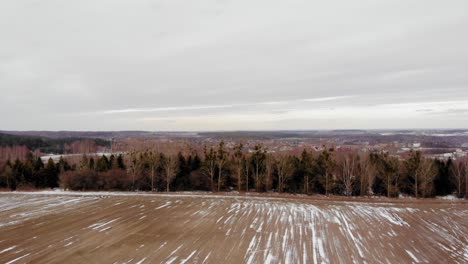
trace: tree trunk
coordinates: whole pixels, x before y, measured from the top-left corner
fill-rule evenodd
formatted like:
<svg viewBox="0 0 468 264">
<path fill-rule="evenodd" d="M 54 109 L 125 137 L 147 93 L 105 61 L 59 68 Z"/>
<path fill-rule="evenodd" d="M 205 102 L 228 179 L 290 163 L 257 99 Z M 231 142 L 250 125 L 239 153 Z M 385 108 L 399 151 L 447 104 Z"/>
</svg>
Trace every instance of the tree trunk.
<svg viewBox="0 0 468 264">
<path fill-rule="evenodd" d="M 391 176 L 387 175 L 387 197 L 390 197 L 390 177 Z"/>
<path fill-rule="evenodd" d="M 309 188 L 309 184 L 307 183 L 309 183 L 309 179 L 308 175 L 306 175 L 304 181 L 305 181 L 304 184 L 304 193 L 307 194 L 309 193 L 309 189 L 307 188 Z"/>
<path fill-rule="evenodd" d="M 153 193 L 154 189 L 154 169 L 152 168 L 151 183 L 151 190 Z"/>
<path fill-rule="evenodd" d="M 256 168 L 255 181 L 256 191 L 259 192 L 259 167 L 257 163 Z"/>
<path fill-rule="evenodd" d="M 170 186 L 169 182 L 169 178 L 167 178 L 167 179 L 166 183 L 167 181 L 166 186 L 167 184 L 166 188 L 166 192 L 169 192 L 169 184 Z"/>
<path fill-rule="evenodd" d="M 325 193 L 328 197 L 328 173 L 325 173 L 326 180 L 326 184 L 325 189 L 326 193 Z"/>
<path fill-rule="evenodd" d="M 361 171 L 360 182 L 361 180 L 360 185 L 360 195 L 363 196 L 364 196 L 363 191 L 364 193 L 363 189 L 364 191 L 364 178 L 366 177 L 362 176 L 365 174 Z"/>
<path fill-rule="evenodd" d="M 465 164 L 465 198 L 468 198 L 468 164 Z"/>
<path fill-rule="evenodd" d="M 461 187 L 461 177 L 458 177 L 458 196 L 461 197 L 462 196 Z"/>
<path fill-rule="evenodd" d="M 278 179 L 278 192 L 281 193 L 282 193 L 282 178 L 280 173 L 279 172 Z"/>
<path fill-rule="evenodd" d="M 214 184 L 214 172 L 211 172 L 210 175 L 211 186 L 211 190 L 213 193 L 215 189 Z"/>
<path fill-rule="evenodd" d="M 415 197 L 418 198 L 418 175 L 416 172 L 415 177 Z"/>
<path fill-rule="evenodd" d="M 247 169 L 246 176 L 246 192 L 250 191 L 249 190 L 249 171 L 248 170 L 250 169 Z"/>
<path fill-rule="evenodd" d="M 238 173 L 237 177 L 238 175 L 238 191 L 241 192 L 241 177 L 242 171 L 240 170 L 239 169 L 237 173 Z"/>
<path fill-rule="evenodd" d="M 221 179 L 222 171 L 220 167 L 218 175 L 218 184 L 217 188 L 218 186 L 217 190 L 219 193 L 221 184 Z"/>
</svg>

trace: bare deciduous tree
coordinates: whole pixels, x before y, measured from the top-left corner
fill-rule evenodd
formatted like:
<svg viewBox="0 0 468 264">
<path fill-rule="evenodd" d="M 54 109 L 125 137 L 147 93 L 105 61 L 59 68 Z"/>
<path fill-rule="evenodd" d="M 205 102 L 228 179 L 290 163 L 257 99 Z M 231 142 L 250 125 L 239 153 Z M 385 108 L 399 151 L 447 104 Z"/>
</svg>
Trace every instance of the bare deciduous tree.
<svg viewBox="0 0 468 264">
<path fill-rule="evenodd" d="M 154 191 L 155 189 L 154 185 L 155 179 L 156 170 L 157 170 L 159 163 L 159 156 L 156 152 L 152 151 L 150 151 L 147 156 L 147 163 L 150 171 L 151 177 L 151 191 Z"/>
<path fill-rule="evenodd" d="M 416 152 L 411 151 L 409 158 L 405 161 L 406 171 L 407 175 L 408 173 L 408 177 L 414 181 L 413 186 L 413 192 L 416 198 L 418 198 L 419 194 L 420 186 L 420 173 L 422 169 L 421 165 L 422 161 L 422 156 L 420 151 L 416 151 Z"/>
<path fill-rule="evenodd" d="M 376 175 L 376 169 L 374 164 L 371 159 L 369 154 L 365 153 L 363 153 L 359 156 L 360 188 L 360 194 L 361 196 L 366 195 L 372 195 L 373 191 L 372 187 L 373 187 Z"/>
<path fill-rule="evenodd" d="M 294 172 L 294 166 L 291 160 L 291 157 L 283 155 L 279 155 L 276 162 L 276 166 L 278 177 L 278 192 L 282 193 L 284 191 L 284 187 L 285 183 L 286 182 L 290 179 Z"/>
<path fill-rule="evenodd" d="M 175 177 L 177 173 L 178 169 L 178 160 L 177 156 L 173 154 L 170 154 L 166 156 L 162 156 L 161 162 L 165 177 L 166 187 L 166 191 L 169 192 L 170 190 L 170 185 Z"/>
<path fill-rule="evenodd" d="M 203 169 L 204 174 L 209 176 L 210 179 L 211 189 L 213 192 L 215 188 L 214 185 L 214 178 L 216 170 L 217 163 L 216 156 L 216 150 L 215 152 L 212 146 L 208 151 L 206 147 L 205 146 L 204 151 L 204 156 L 205 160 L 204 164 Z"/>
<path fill-rule="evenodd" d="M 218 169 L 218 178 L 217 189 L 219 193 L 221 186 L 223 179 L 222 180 L 222 175 L 223 169 L 227 161 L 227 153 L 224 148 L 224 143 L 222 140 L 219 145 L 216 157 L 216 162 Z"/>
<path fill-rule="evenodd" d="M 357 156 L 353 154 L 345 154 L 341 159 L 340 166 L 339 164 L 340 171 L 338 175 L 344 186 L 345 195 L 348 196 L 352 195 L 353 188 L 356 177 L 357 166 L 358 164 Z"/>
<path fill-rule="evenodd" d="M 266 150 L 260 145 L 256 145 L 254 148 L 254 152 L 252 156 L 252 159 L 254 168 L 253 172 L 254 174 L 255 184 L 255 188 L 258 193 L 260 191 L 261 183 L 261 179 L 264 174 L 265 159 L 266 155 Z"/>
<path fill-rule="evenodd" d="M 243 170 L 245 178 L 246 188 L 247 193 L 249 190 L 249 182 L 251 167 L 251 157 L 250 155 L 246 155 L 243 160 Z"/>
<path fill-rule="evenodd" d="M 6 164 L 8 165 L 5 165 L 3 173 L 6 179 L 6 184 L 8 189 L 10 189 L 11 188 L 10 183 L 10 179 L 12 176 L 12 169 L 10 165 L 11 164 Z"/>
<path fill-rule="evenodd" d="M 437 174 L 437 169 L 434 163 L 434 160 L 426 158 L 422 158 L 419 168 L 419 172 L 418 175 L 420 183 L 419 187 L 421 192 L 422 197 L 426 197 L 432 193 L 433 189 L 433 183 L 434 179 Z"/>
<path fill-rule="evenodd" d="M 465 198 L 468 198 L 468 159 L 465 159 L 465 166 L 464 164 L 465 171 L 464 176 L 465 174 Z"/>
<path fill-rule="evenodd" d="M 136 151 L 132 151 L 129 156 L 130 159 L 128 167 L 128 172 L 132 177 L 132 189 L 134 192 L 135 188 L 135 179 L 140 175 L 142 168 L 143 161 L 140 156 L 142 154 L 141 153 Z"/>
<path fill-rule="evenodd" d="M 462 191 L 464 181 L 466 176 L 466 161 L 464 160 L 457 160 L 452 163 L 451 170 L 451 172 L 452 180 L 455 185 L 457 189 L 457 196 L 462 198 L 463 194 L 463 189 Z"/>
</svg>

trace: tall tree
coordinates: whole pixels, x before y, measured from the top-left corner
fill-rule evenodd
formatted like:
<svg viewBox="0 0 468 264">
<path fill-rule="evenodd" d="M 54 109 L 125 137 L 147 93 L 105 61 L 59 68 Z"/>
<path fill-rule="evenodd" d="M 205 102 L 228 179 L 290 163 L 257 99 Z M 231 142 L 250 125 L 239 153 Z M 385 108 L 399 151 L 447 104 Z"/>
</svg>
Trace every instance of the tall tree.
<svg viewBox="0 0 468 264">
<path fill-rule="evenodd" d="M 416 198 L 418 198 L 419 189 L 419 175 L 421 171 L 422 159 L 421 153 L 420 151 L 416 151 L 416 152 L 411 151 L 410 154 L 409 158 L 405 161 L 406 168 L 406 172 L 407 172 L 409 178 L 413 180 L 413 192 Z"/>
<path fill-rule="evenodd" d="M 274 156 L 268 153 L 266 153 L 265 158 L 265 162 L 264 181 L 265 191 L 267 191 L 267 192 L 271 190 L 273 185 L 273 172 L 274 174 L 276 160 Z"/>
<path fill-rule="evenodd" d="M 457 191 L 457 196 L 459 197 L 463 197 L 463 192 L 462 187 L 463 189 L 463 183 L 466 176 L 466 161 L 464 160 L 459 159 L 459 160 L 454 161 L 451 166 L 451 172 L 452 180 L 454 183 L 456 187 Z"/>
<path fill-rule="evenodd" d="M 13 175 L 13 171 L 11 161 L 8 159 L 4 167 L 4 176 L 5 174 L 7 188 L 10 189 L 12 188 L 11 183 L 11 179 Z"/>
<path fill-rule="evenodd" d="M 304 188 L 304 193 L 307 194 L 310 192 L 309 187 L 311 179 L 313 173 L 314 161 L 312 154 L 305 149 L 304 149 L 302 153 L 301 154 L 301 170 L 303 174 Z"/>
<path fill-rule="evenodd" d="M 226 163 L 227 159 L 227 153 L 224 146 L 225 145 L 224 141 L 221 141 L 219 144 L 217 153 L 216 158 L 216 162 L 218 170 L 218 177 L 217 190 L 219 193 L 223 179 L 222 176 L 223 169 Z"/>
<path fill-rule="evenodd" d="M 279 155 L 276 162 L 276 167 L 278 178 L 278 192 L 282 193 L 284 191 L 285 183 L 290 179 L 294 172 L 294 165 L 290 156 L 283 155 Z"/>
<path fill-rule="evenodd" d="M 129 156 L 130 159 L 128 167 L 128 173 L 131 175 L 132 179 L 132 191 L 135 191 L 135 187 L 136 187 L 135 183 L 137 178 L 140 174 L 143 168 L 143 161 L 140 157 L 141 153 L 137 151 L 132 151 Z"/>
<path fill-rule="evenodd" d="M 434 180 L 434 191 L 436 195 L 444 195 L 453 194 L 455 190 L 455 187 L 452 182 L 451 177 L 451 171 L 452 163 L 453 163 L 452 159 L 448 159 L 447 161 L 439 160 L 435 159 L 434 162 L 438 172 L 436 177 Z"/>
<path fill-rule="evenodd" d="M 247 155 L 249 154 L 245 155 L 242 164 L 243 162 L 243 171 L 245 179 L 246 188 L 246 192 L 250 191 L 249 190 L 249 183 L 251 168 L 251 155 Z"/>
<path fill-rule="evenodd" d="M 165 177 L 166 187 L 166 191 L 169 192 L 170 190 L 170 185 L 173 180 L 175 177 L 178 171 L 178 160 L 176 155 L 162 155 L 161 158 L 161 162 Z"/>
<path fill-rule="evenodd" d="M 324 178 L 325 184 L 324 188 L 325 190 L 325 195 L 328 195 L 328 193 L 331 188 L 330 182 L 330 178 L 334 169 L 336 165 L 336 163 L 334 157 L 334 150 L 333 148 L 327 149 L 324 145 L 324 149 L 320 154 L 317 159 L 317 169 L 320 175 Z"/>
<path fill-rule="evenodd" d="M 243 164 L 244 155 L 243 150 L 243 145 L 244 144 L 240 143 L 234 147 L 234 152 L 232 158 L 232 162 L 237 180 L 237 187 L 239 192 L 241 191 L 242 185 Z"/>
<path fill-rule="evenodd" d="M 114 154 L 111 154 L 109 158 L 109 162 L 108 166 L 109 164 L 108 168 L 109 170 L 113 169 L 117 169 L 117 164 L 116 159 Z"/>
<path fill-rule="evenodd" d="M 123 155 L 121 154 L 119 154 L 117 158 L 117 167 L 122 170 L 125 170 L 126 168 L 124 162 Z"/>
<path fill-rule="evenodd" d="M 190 154 L 187 158 L 182 152 L 177 153 L 178 165 L 177 174 L 175 180 L 175 187 L 179 189 L 190 190 L 191 190 L 191 184 L 190 175 L 191 171 L 190 166 L 191 160 L 191 156 Z"/>
<path fill-rule="evenodd" d="M 370 155 L 366 153 L 361 153 L 359 156 L 359 162 L 360 184 L 360 194 L 361 196 L 366 195 L 372 195 L 373 193 L 373 188 L 372 190 L 374 183 L 376 174 L 376 170 L 374 162 L 372 160 Z"/>
<path fill-rule="evenodd" d="M 358 166 L 358 156 L 354 154 L 345 154 L 341 159 L 339 167 L 340 168 L 340 172 L 338 174 L 342 183 L 343 183 L 344 189 L 344 194 L 347 196 L 351 196 L 353 191 L 354 183 L 356 179 L 356 174 Z"/>
<path fill-rule="evenodd" d="M 59 186 L 59 183 L 58 172 L 54 162 L 51 157 L 49 159 L 45 168 L 47 178 L 46 179 L 46 187 L 53 188 L 55 188 Z"/>
<path fill-rule="evenodd" d="M 83 154 L 82 158 L 81 159 L 80 165 L 79 166 L 80 170 L 88 170 L 89 168 L 89 159 L 86 154 Z"/>
<path fill-rule="evenodd" d="M 193 159 L 192 157 L 190 164 L 191 171 L 195 171 L 200 169 L 201 167 L 201 159 L 198 153 L 196 152 L 191 155 L 193 155 Z"/>
<path fill-rule="evenodd" d="M 95 168 L 95 161 L 93 157 L 90 157 L 89 162 L 89 168 L 90 170 L 94 170 Z"/>
<path fill-rule="evenodd" d="M 398 158 L 392 156 L 387 153 L 382 154 L 381 163 L 381 173 L 384 175 L 386 184 L 386 188 L 387 196 L 390 197 L 396 194 L 397 193 L 398 185 L 397 187 L 398 181 L 398 177 L 399 179 L 401 169 L 400 164 Z"/>
<path fill-rule="evenodd" d="M 465 174 L 465 198 L 468 198 L 468 159 L 465 159 L 464 165 L 465 171 L 464 176 Z"/>
<path fill-rule="evenodd" d="M 44 168 L 44 163 L 43 163 L 41 158 L 39 156 L 36 160 L 35 164 L 34 165 L 34 170 L 37 171 L 38 171 Z"/>
<path fill-rule="evenodd" d="M 71 170 L 71 166 L 70 165 L 67 161 L 67 160 L 64 159 L 63 156 L 60 156 L 59 160 L 57 164 L 58 169 L 59 173 Z"/>
<path fill-rule="evenodd" d="M 15 189 L 23 184 L 25 180 L 24 173 L 24 166 L 21 160 L 17 158 L 13 164 L 13 189 Z"/>
<path fill-rule="evenodd" d="M 109 162 L 108 158 L 104 155 L 102 155 L 97 161 L 96 166 L 96 170 L 99 172 L 106 172 L 109 168 Z"/>
<path fill-rule="evenodd" d="M 155 177 L 159 164 L 159 158 L 160 156 L 155 152 L 151 150 L 148 154 L 147 156 L 147 160 L 148 168 L 150 172 L 151 178 L 151 191 L 155 191 Z"/>
<path fill-rule="evenodd" d="M 257 192 L 259 192 L 261 188 L 261 179 L 264 173 L 265 162 L 266 156 L 266 150 L 260 145 L 256 145 L 254 148 L 254 153 L 253 151 L 252 158 L 253 166 L 254 170 L 253 170 L 255 182 L 255 188 Z"/>
<path fill-rule="evenodd" d="M 433 160 L 428 158 L 423 158 L 420 164 L 419 168 L 420 186 L 421 194 L 423 197 L 427 197 L 431 195 L 433 191 L 433 185 L 435 176 L 436 178 L 437 172 L 437 168 L 435 165 Z"/>
<path fill-rule="evenodd" d="M 204 152 L 204 159 L 203 172 L 208 175 L 210 179 L 211 189 L 213 191 L 215 190 L 214 183 L 214 178 L 216 170 L 217 162 L 217 156 L 216 151 L 211 146 L 209 150 L 208 150 L 205 145 Z"/>
</svg>

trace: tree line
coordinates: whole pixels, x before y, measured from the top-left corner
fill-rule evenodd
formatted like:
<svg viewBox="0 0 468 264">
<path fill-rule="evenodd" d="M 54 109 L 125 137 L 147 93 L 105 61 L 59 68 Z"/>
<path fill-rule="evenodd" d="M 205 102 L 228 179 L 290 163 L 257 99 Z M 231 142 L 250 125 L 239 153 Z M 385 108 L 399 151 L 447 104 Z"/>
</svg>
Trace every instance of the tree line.
<svg viewBox="0 0 468 264">
<path fill-rule="evenodd" d="M 80 138 L 76 137 L 62 138 L 52 138 L 35 136 L 15 135 L 3 133 L 0 133 L 0 147 L 4 148 L 20 146 L 25 147 L 30 150 L 35 150 L 39 151 L 43 153 L 57 153 L 62 154 L 66 153 L 73 148 L 78 148 L 74 145 L 84 144 L 93 145 L 94 148 L 99 147 L 109 147 L 111 142 L 106 140 L 95 138 Z"/>
<path fill-rule="evenodd" d="M 438 195 L 454 194 L 460 197 L 466 197 L 468 188 L 468 160 L 464 159 L 443 161 L 424 157 L 419 151 L 412 151 L 404 157 L 395 156 L 385 152 L 376 152 L 344 151 L 324 147 L 320 152 L 304 149 L 299 155 L 284 152 L 273 153 L 260 144 L 248 149 L 241 143 L 229 148 L 223 141 L 214 146 L 205 146 L 202 150 L 184 149 L 176 146 L 163 150 L 152 147 L 116 156 L 83 156 L 80 161 L 71 165 L 62 157 L 57 164 L 50 160 L 44 165 L 40 159 L 34 159 L 31 154 L 23 161 L 18 159 L 13 162 L 7 161 L 0 169 L 0 187 L 14 189 L 23 186 L 31 186 L 35 188 L 52 188 L 60 186 L 65 189 L 78 190 L 163 191 L 210 191 L 267 192 L 359 196 L 375 195 L 393 197 L 401 195 L 410 195 L 416 197 L 432 197 Z"/>
<path fill-rule="evenodd" d="M 54 188 L 59 187 L 59 172 L 71 169 L 67 162 L 62 157 L 57 165 L 52 159 L 48 160 L 47 164 L 43 164 L 41 157 L 34 158 L 33 154 L 30 151 L 26 156 L 25 160 L 21 160 L 18 158 L 12 161 L 8 159 L 0 168 L 0 187 L 7 188 L 13 190 L 20 188 L 32 189 L 49 188 Z"/>
</svg>

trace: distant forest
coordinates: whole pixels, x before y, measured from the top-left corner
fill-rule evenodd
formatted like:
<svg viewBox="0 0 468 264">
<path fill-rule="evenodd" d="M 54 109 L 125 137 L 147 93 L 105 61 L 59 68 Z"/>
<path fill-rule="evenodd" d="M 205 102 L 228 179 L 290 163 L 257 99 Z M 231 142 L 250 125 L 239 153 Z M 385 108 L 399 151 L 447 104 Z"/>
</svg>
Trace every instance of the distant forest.
<svg viewBox="0 0 468 264">
<path fill-rule="evenodd" d="M 445 161 L 426 158 L 419 152 L 413 151 L 403 158 L 383 152 L 340 151 L 325 146 L 320 152 L 307 149 L 296 155 L 289 153 L 272 153 L 259 143 L 249 150 L 240 143 L 229 148 L 221 141 L 218 145 L 208 146 L 190 146 L 173 143 L 161 144 L 115 156 L 89 156 L 83 155 L 80 161 L 72 164 L 62 157 L 57 163 L 51 159 L 45 164 L 29 152 L 25 159 L 8 160 L 0 165 L 0 187 L 11 189 L 52 188 L 59 187 L 74 190 L 165 191 L 193 191 L 197 190 L 219 192 L 229 191 L 248 192 L 267 192 L 356 196 L 370 196 L 375 195 L 393 197 L 408 195 L 416 197 L 432 197 L 453 194 L 459 197 L 466 197 L 468 188 L 468 159 L 462 159 Z"/>
<path fill-rule="evenodd" d="M 66 153 L 66 146 L 74 143 L 75 142 L 86 140 L 90 140 L 98 146 L 110 146 L 110 142 L 106 140 L 100 139 L 88 139 L 72 137 L 66 138 L 52 138 L 35 136 L 15 135 L 0 133 L 0 147 L 5 147 L 24 146 L 30 150 L 37 150 L 43 153 L 53 153 L 62 154 Z"/>
</svg>

